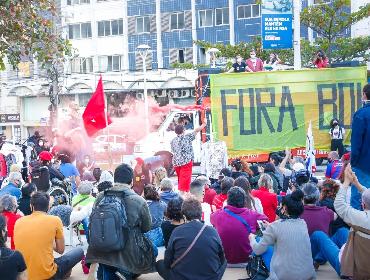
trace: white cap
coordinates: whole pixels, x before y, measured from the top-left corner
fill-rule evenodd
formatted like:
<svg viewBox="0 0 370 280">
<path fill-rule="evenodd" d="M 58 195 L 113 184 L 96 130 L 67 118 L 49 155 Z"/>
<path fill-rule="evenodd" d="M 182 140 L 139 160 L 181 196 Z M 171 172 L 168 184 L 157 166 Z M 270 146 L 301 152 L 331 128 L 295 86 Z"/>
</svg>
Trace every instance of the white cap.
<svg viewBox="0 0 370 280">
<path fill-rule="evenodd" d="M 298 171 L 306 169 L 304 165 L 301 163 L 295 163 L 292 168 L 295 172 L 299 172 Z"/>
</svg>

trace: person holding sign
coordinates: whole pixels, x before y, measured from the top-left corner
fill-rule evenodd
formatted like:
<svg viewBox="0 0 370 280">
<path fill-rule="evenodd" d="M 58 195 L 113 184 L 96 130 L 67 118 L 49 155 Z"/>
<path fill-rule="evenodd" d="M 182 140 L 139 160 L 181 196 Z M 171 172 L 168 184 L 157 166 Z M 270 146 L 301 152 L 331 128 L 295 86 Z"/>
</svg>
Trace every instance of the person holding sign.
<svg viewBox="0 0 370 280">
<path fill-rule="evenodd" d="M 245 72 L 246 70 L 246 64 L 243 60 L 240 54 L 239 53 L 236 57 L 236 61 L 232 66 L 232 68 L 227 72 L 230 73 L 236 72 L 234 73 Z"/>
<path fill-rule="evenodd" d="M 247 72 L 258 72 L 263 71 L 263 61 L 259 58 L 256 55 L 256 54 L 255 50 L 251 50 L 250 53 L 250 58 L 246 60 L 246 66 L 247 64 L 246 71 Z"/>
</svg>

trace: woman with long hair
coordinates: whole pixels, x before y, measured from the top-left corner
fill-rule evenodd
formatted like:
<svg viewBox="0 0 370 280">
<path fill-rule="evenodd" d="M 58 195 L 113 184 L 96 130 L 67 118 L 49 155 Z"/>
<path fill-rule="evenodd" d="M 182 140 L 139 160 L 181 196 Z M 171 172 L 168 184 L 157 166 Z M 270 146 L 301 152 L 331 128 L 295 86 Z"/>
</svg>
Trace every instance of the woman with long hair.
<svg viewBox="0 0 370 280">
<path fill-rule="evenodd" d="M 237 186 L 241 188 L 245 191 L 246 195 L 246 203 L 245 207 L 249 209 L 253 210 L 259 213 L 263 214 L 263 209 L 261 201 L 258 198 L 254 197 L 253 196 L 251 192 L 251 187 L 249 182 L 247 178 L 241 176 L 234 181 L 234 186 Z"/>
<path fill-rule="evenodd" d="M 1 271 L 0 277 L 1 279 L 12 280 L 27 280 L 26 264 L 22 255 L 19 251 L 14 251 L 6 247 L 7 239 L 7 231 L 6 220 L 4 216 L 0 214 L 0 273 Z"/>
</svg>

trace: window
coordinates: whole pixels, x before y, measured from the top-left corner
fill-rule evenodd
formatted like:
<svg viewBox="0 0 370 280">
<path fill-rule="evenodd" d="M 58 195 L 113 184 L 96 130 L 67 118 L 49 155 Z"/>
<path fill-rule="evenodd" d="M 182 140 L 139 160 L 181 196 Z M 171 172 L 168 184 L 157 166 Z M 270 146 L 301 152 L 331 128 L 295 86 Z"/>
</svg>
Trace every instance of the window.
<svg viewBox="0 0 370 280">
<path fill-rule="evenodd" d="M 208 27 L 213 26 L 213 10 L 202 10 L 204 11 L 199 11 L 199 27 Z"/>
<path fill-rule="evenodd" d="M 206 49 L 204 48 L 200 48 L 200 53 L 199 60 L 200 64 L 206 64 Z"/>
<path fill-rule="evenodd" d="M 89 21 L 88 23 L 84 23 L 78 24 L 68 25 L 69 40 L 70 39 L 76 39 L 87 38 L 91 38 L 91 24 Z"/>
<path fill-rule="evenodd" d="M 177 30 L 184 29 L 185 27 L 185 19 L 184 12 L 180 12 L 182 13 L 177 13 L 171 14 L 170 21 L 170 29 L 173 30 Z"/>
<path fill-rule="evenodd" d="M 221 9 L 216 9 L 215 16 L 216 21 L 215 25 L 225 25 L 229 24 L 229 9 L 227 8 L 219 8 Z"/>
<path fill-rule="evenodd" d="M 93 71 L 93 60 L 90 56 L 90 58 L 75 58 L 71 60 L 71 73 L 92 73 Z"/>
<path fill-rule="evenodd" d="M 113 56 L 99 56 L 98 59 L 99 68 L 99 72 L 107 72 L 120 71 L 121 69 L 121 65 L 122 57 L 119 55 L 115 55 Z"/>
<path fill-rule="evenodd" d="M 185 63 L 185 58 L 184 51 L 183 49 L 179 49 L 178 52 L 178 62 L 181 63 Z"/>
<path fill-rule="evenodd" d="M 253 5 L 246 5 L 238 6 L 237 10 L 238 14 L 238 19 L 244 19 L 260 17 L 260 5 L 256 4 L 251 4 Z"/>
<path fill-rule="evenodd" d="M 123 33 L 123 19 L 117 19 L 119 20 L 100 21 L 98 23 L 98 36 L 105 36 L 118 35 L 122 35 Z"/>
<path fill-rule="evenodd" d="M 67 5 L 74 5 L 85 4 L 89 4 L 90 2 L 90 0 L 67 0 Z"/>
<path fill-rule="evenodd" d="M 150 31 L 150 17 L 148 16 L 144 16 L 146 17 L 137 17 L 136 20 L 136 33 L 140 34 L 141 33 L 149 33 Z"/>
</svg>

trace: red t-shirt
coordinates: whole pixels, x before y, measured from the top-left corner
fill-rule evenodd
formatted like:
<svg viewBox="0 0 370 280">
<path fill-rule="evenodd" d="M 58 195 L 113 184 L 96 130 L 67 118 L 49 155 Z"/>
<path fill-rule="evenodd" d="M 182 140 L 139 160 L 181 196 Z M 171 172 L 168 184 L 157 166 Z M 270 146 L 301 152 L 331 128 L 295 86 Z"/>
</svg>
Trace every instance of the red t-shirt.
<svg viewBox="0 0 370 280">
<path fill-rule="evenodd" d="M 327 58 L 323 60 L 317 59 L 314 63 L 317 68 L 327 68 L 327 67 L 329 63 L 328 59 Z"/>
<path fill-rule="evenodd" d="M 274 193 L 270 193 L 268 189 L 265 187 L 261 187 L 257 190 L 253 190 L 252 193 L 253 196 L 260 199 L 263 207 L 264 214 L 267 216 L 270 223 L 275 221 L 276 217 L 276 211 L 278 204 L 277 195 Z"/>
<path fill-rule="evenodd" d="M 214 199 L 217 194 L 215 190 L 208 187 L 206 188 L 205 189 L 205 193 L 203 201 L 205 203 L 212 205 Z"/>
<path fill-rule="evenodd" d="M 17 220 L 23 216 L 18 215 L 18 214 L 6 211 L 5 211 L 1 213 L 3 214 L 2 215 L 6 217 L 7 222 L 7 226 L 8 236 L 10 237 L 11 241 L 11 249 L 14 250 L 15 248 L 13 234 L 14 236 L 14 227 Z"/>
<path fill-rule="evenodd" d="M 222 208 L 224 203 L 227 198 L 227 194 L 221 194 L 223 193 L 216 195 L 214 199 L 212 204 L 216 207 L 217 210 Z"/>
</svg>

